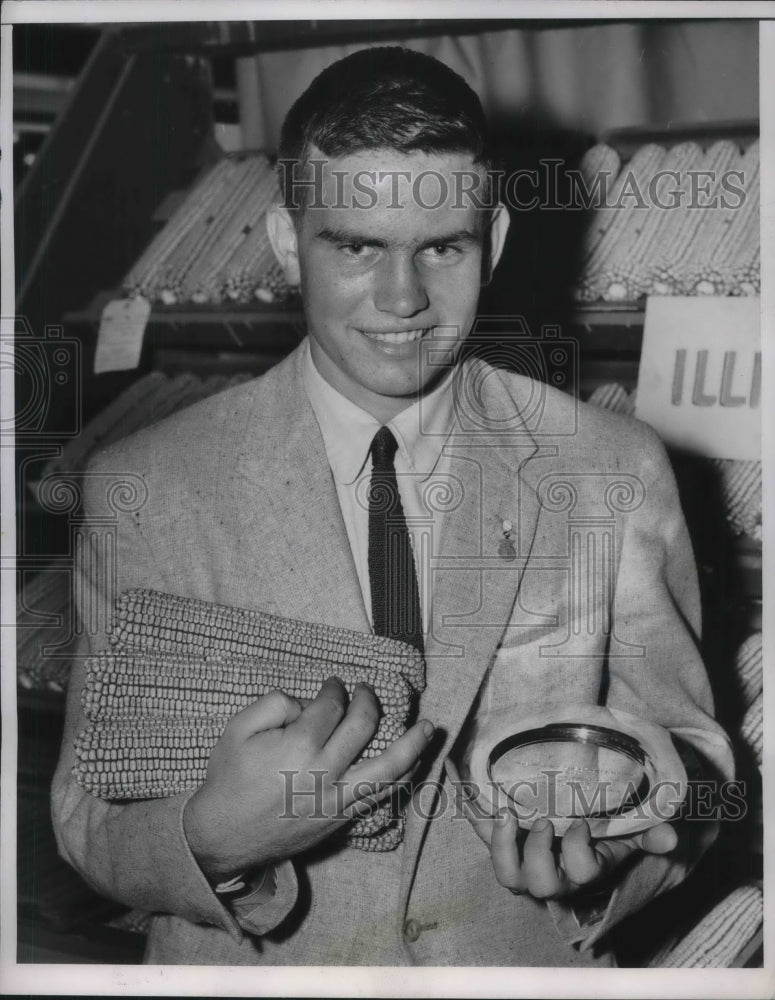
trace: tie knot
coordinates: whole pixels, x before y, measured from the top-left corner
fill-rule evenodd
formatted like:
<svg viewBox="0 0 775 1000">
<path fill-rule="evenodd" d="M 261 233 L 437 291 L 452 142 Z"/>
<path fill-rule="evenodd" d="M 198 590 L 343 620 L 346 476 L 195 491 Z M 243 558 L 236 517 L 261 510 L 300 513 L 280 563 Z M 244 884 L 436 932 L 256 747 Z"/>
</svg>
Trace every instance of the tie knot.
<svg viewBox="0 0 775 1000">
<path fill-rule="evenodd" d="M 387 426 L 382 426 L 376 434 L 372 442 L 371 449 L 373 468 L 378 471 L 391 469 L 394 467 L 393 462 L 398 445 L 395 437 Z"/>
</svg>

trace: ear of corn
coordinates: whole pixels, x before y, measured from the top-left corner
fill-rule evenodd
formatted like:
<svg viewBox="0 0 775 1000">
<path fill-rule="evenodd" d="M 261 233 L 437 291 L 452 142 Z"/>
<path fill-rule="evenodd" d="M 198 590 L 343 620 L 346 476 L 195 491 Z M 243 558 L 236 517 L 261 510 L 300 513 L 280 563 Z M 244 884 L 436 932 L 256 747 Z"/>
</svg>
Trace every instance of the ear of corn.
<svg viewBox="0 0 775 1000">
<path fill-rule="evenodd" d="M 602 234 L 596 242 L 593 237 L 589 244 L 593 248 L 590 256 L 584 261 L 576 292 L 578 298 L 587 301 L 602 298 L 605 268 L 615 257 L 617 244 L 629 227 L 637 224 L 637 220 L 643 216 L 645 209 L 638 206 L 638 197 L 633 193 L 647 190 L 649 181 L 659 168 L 665 156 L 665 148 L 655 144 L 646 144 L 638 149 L 629 163 L 622 170 L 611 188 L 607 204 L 596 213 L 593 226 L 602 230 Z"/>
<path fill-rule="evenodd" d="M 396 716 L 407 716 L 411 708 L 413 688 L 391 664 L 383 667 L 359 667 L 332 657 L 332 665 L 306 664 L 304 670 L 288 662 L 277 664 L 265 657 L 257 668 L 256 659 L 224 656 L 204 657 L 187 654 L 111 651 L 98 654 L 89 661 L 81 700 L 87 716 L 96 721 L 116 719 L 130 713 L 139 717 L 192 718 L 233 714 L 271 691 L 280 690 L 298 699 L 313 699 L 325 680 L 334 669 L 351 695 L 358 681 L 367 683 L 373 688 L 384 712 Z"/>
<path fill-rule="evenodd" d="M 703 227 L 710 224 L 717 210 L 713 206 L 723 192 L 722 177 L 733 167 L 740 156 L 737 146 L 729 141 L 720 141 L 713 144 L 706 152 L 696 169 L 710 178 L 707 197 L 703 199 L 703 207 L 690 207 L 688 198 L 677 208 L 666 213 L 667 217 L 646 270 L 643 292 L 647 294 L 677 294 L 681 284 L 684 265 L 696 242 Z M 685 189 L 685 177 L 681 186 Z"/>
<path fill-rule="evenodd" d="M 604 206 L 606 195 L 611 188 L 620 172 L 621 162 L 618 153 L 612 148 L 604 144 L 597 144 L 585 152 L 580 163 L 580 173 L 590 194 L 596 191 L 599 183 L 600 202 L 591 206 L 591 220 L 586 230 L 582 252 L 582 260 L 589 261 L 613 219 Z"/>
<path fill-rule="evenodd" d="M 580 301 L 607 300 L 633 300 L 649 294 L 718 295 L 756 295 L 760 287 L 760 254 L 758 220 L 759 188 L 759 144 L 755 141 L 742 155 L 734 143 L 724 141 L 713 144 L 704 154 L 693 142 L 676 145 L 660 158 L 658 146 L 644 145 L 617 177 L 604 206 L 595 211 L 585 239 L 582 270 L 575 294 Z M 588 187 L 594 189 L 593 170 L 603 170 L 603 147 L 594 147 L 581 163 Z M 737 205 L 736 193 L 726 186 L 731 171 L 741 171 L 745 201 Z M 665 210 L 651 200 L 661 186 L 680 203 Z M 627 193 L 638 189 L 643 205 Z M 673 176 L 658 177 L 664 171 L 674 171 Z"/>
<path fill-rule="evenodd" d="M 110 643 L 116 648 L 152 649 L 158 652 L 209 654 L 228 654 L 233 656 L 270 658 L 273 662 L 303 665 L 314 663 L 326 665 L 331 673 L 331 664 L 349 663 L 356 667 L 384 670 L 387 662 L 419 692 L 425 689 L 425 672 L 423 658 L 413 647 L 385 637 L 313 623 L 297 621 L 257 611 L 229 607 L 144 589 L 133 589 L 123 593 L 117 600 L 110 635 Z"/>
<path fill-rule="evenodd" d="M 763 693 L 759 693 L 746 711 L 739 729 L 739 734 L 746 746 L 750 749 L 759 768 L 762 766 L 763 750 Z"/>
<path fill-rule="evenodd" d="M 89 724 L 76 738 L 74 776 L 79 785 L 98 797 L 117 801 L 168 796 L 198 787 L 206 778 L 208 757 L 231 717 L 263 695 L 278 689 L 298 699 L 314 699 L 326 677 L 336 672 L 351 695 L 357 682 L 369 683 L 384 710 L 377 731 L 360 758 L 379 756 L 404 732 L 416 707 L 416 694 L 424 689 L 424 662 L 416 648 L 382 637 L 144 590 L 124 592 L 117 601 L 110 633 L 111 648 L 87 659 L 82 705 Z M 374 851 L 392 850 L 403 836 L 403 818 L 392 802 L 345 826 L 349 844 L 359 849 Z"/>
<path fill-rule="evenodd" d="M 763 893 L 760 884 L 749 883 L 734 889 L 710 910 L 691 931 L 676 944 L 671 940 L 670 945 L 660 950 L 647 964 L 651 967 L 683 969 L 720 969 L 735 968 L 741 955 L 754 939 L 764 920 Z"/>
<path fill-rule="evenodd" d="M 219 274 L 228 267 L 228 262 L 254 228 L 261 221 L 274 193 L 274 178 L 265 158 L 252 158 L 244 160 L 241 181 L 232 196 L 231 202 L 219 221 L 219 227 L 211 236 L 211 244 L 196 259 L 184 279 L 181 291 L 183 300 L 197 302 L 220 301 Z"/>
<path fill-rule="evenodd" d="M 733 204 L 728 207 L 719 207 L 712 222 L 698 233 L 692 252 L 685 264 L 685 274 L 682 290 L 687 295 L 731 294 L 737 289 L 733 286 L 736 265 L 740 265 L 737 281 L 745 280 L 751 269 L 751 264 L 758 260 L 757 252 L 759 245 L 759 186 L 760 168 L 758 143 L 753 143 L 735 166 L 742 173 L 742 187 L 745 193 L 745 200 L 741 205 Z"/>
<path fill-rule="evenodd" d="M 735 654 L 734 666 L 743 705 L 748 707 L 763 690 L 762 647 L 762 632 L 755 632 L 744 641 Z"/>
<path fill-rule="evenodd" d="M 653 200 L 650 191 L 647 207 L 639 212 L 635 210 L 633 219 L 616 244 L 616 253 L 602 270 L 599 279 L 602 296 L 606 301 L 631 300 L 638 298 L 644 287 L 648 263 L 672 212 L 681 210 L 677 208 L 661 207 L 672 203 L 670 191 L 674 190 L 684 199 L 688 196 L 689 179 L 688 170 L 695 169 L 704 156 L 698 144 L 688 142 L 676 145 L 669 150 L 660 164 L 659 171 L 663 176 L 658 178 L 654 177 Z M 676 173 L 681 179 L 677 185 L 675 181 Z"/>
<path fill-rule="evenodd" d="M 712 463 L 718 480 L 719 497 L 722 502 L 727 522 L 735 534 L 747 534 L 761 542 L 762 538 L 763 490 L 761 460 L 742 461 L 738 460 L 712 459 Z"/>
</svg>

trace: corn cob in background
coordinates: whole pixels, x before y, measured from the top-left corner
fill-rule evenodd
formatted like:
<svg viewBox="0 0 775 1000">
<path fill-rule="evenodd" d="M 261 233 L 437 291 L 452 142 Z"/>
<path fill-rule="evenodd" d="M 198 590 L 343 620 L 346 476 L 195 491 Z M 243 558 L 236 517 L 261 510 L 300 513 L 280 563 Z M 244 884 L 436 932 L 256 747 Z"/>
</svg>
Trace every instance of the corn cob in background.
<svg viewBox="0 0 775 1000">
<path fill-rule="evenodd" d="M 741 170 L 743 177 L 742 186 L 745 192 L 745 200 L 740 206 L 733 201 L 726 207 L 720 206 L 712 213 L 717 217 L 699 231 L 683 268 L 682 294 L 691 295 L 713 294 L 722 295 L 732 293 L 730 281 L 735 264 L 739 261 L 743 266 L 753 258 L 759 242 L 759 142 L 752 144 L 734 168 Z"/>
<path fill-rule="evenodd" d="M 738 689 L 741 696 L 743 705 L 747 708 L 752 704 L 763 690 L 762 648 L 762 633 L 758 631 L 748 636 L 737 650 L 734 663 L 736 676 L 738 681 Z"/>
<path fill-rule="evenodd" d="M 196 203 L 191 197 L 186 198 L 179 210 L 182 215 L 189 213 L 189 219 L 182 237 L 175 245 L 171 252 L 165 255 L 163 261 L 158 261 L 155 269 L 145 288 L 146 295 L 153 301 L 160 301 L 169 304 L 174 300 L 176 292 L 172 290 L 179 281 L 186 262 L 194 259 L 211 226 L 215 225 L 223 213 L 235 181 L 238 166 L 233 160 L 227 160 L 220 182 L 216 187 L 204 208 Z M 150 254 L 154 251 L 154 241 L 150 248 Z M 163 239 L 164 231 L 156 238 Z"/>
<path fill-rule="evenodd" d="M 225 230 L 218 245 L 207 260 L 202 261 L 204 266 L 196 288 L 187 294 L 193 302 L 224 302 L 223 288 L 233 268 L 233 258 L 250 238 L 254 232 L 265 234 L 265 214 L 277 194 L 276 180 L 273 172 L 266 161 L 253 161 L 261 167 L 254 173 L 241 205 L 235 208 L 235 220 L 233 225 Z"/>
<path fill-rule="evenodd" d="M 635 408 L 635 391 L 629 392 L 621 385 L 617 383 L 606 383 L 597 387 L 586 400 L 591 404 L 616 413 L 633 416 Z"/>
<path fill-rule="evenodd" d="M 737 887 L 710 911 L 678 944 L 659 951 L 648 963 L 649 967 L 685 969 L 690 968 L 729 968 L 735 966 L 742 949 L 750 942 L 763 921 L 763 893 L 761 887 L 755 883 Z"/>
<path fill-rule="evenodd" d="M 725 517 L 736 534 L 746 534 L 758 541 L 762 542 L 762 515 L 763 505 L 762 482 L 762 462 L 755 460 L 742 460 L 712 459 L 719 476 L 719 489 L 725 512 Z"/>
<path fill-rule="evenodd" d="M 266 209 L 279 197 L 279 188 L 275 174 L 271 172 L 263 182 L 257 199 L 264 206 L 260 220 L 230 258 L 221 275 L 221 299 L 245 303 L 253 301 L 257 298 L 269 302 L 286 296 L 288 291 L 270 245 L 264 222 Z"/>
<path fill-rule="evenodd" d="M 660 232 L 658 241 L 647 265 L 640 294 L 653 294 L 662 295 L 679 294 L 682 269 L 701 228 L 711 223 L 711 214 L 717 210 L 711 207 L 720 197 L 723 192 L 721 177 L 729 170 L 733 169 L 740 156 L 737 146 L 729 141 L 718 141 L 710 147 L 696 166 L 696 170 L 713 178 L 708 185 L 707 194 L 702 196 L 703 208 L 691 208 L 688 201 L 691 196 L 691 183 L 688 176 L 682 180 L 681 189 L 689 192 L 680 207 L 670 211 Z"/>
<path fill-rule="evenodd" d="M 600 280 L 603 299 L 607 301 L 637 300 L 645 285 L 649 262 L 653 257 L 661 240 L 661 234 L 668 222 L 671 213 L 679 210 L 670 206 L 674 204 L 673 196 L 687 198 L 689 194 L 690 177 L 687 171 L 697 168 L 703 157 L 702 149 L 695 143 L 688 142 L 678 144 L 668 150 L 659 167 L 660 177 L 654 177 L 653 187 L 646 194 L 647 208 L 636 209 L 632 221 L 626 228 L 616 245 L 616 253 L 603 270 Z M 676 174 L 681 180 L 676 185 Z"/>
<path fill-rule="evenodd" d="M 600 196 L 591 204 L 591 217 L 584 236 L 581 258 L 584 263 L 591 258 L 614 217 L 605 207 L 606 192 L 612 190 L 621 169 L 621 161 L 618 153 L 610 146 L 600 143 L 592 147 L 584 153 L 579 166 L 580 172 L 587 189 L 590 193 L 595 192 L 599 177 L 600 181 Z"/>
<path fill-rule="evenodd" d="M 193 228 L 187 240 L 182 244 L 161 275 L 159 281 L 162 301 L 168 304 L 184 302 L 188 301 L 184 293 L 184 283 L 190 279 L 192 270 L 206 260 L 232 217 L 235 205 L 244 194 L 243 184 L 249 169 L 249 160 L 233 161 L 226 187 L 218 201 L 212 205 L 205 218 Z"/>
<path fill-rule="evenodd" d="M 143 590 L 123 593 L 117 602 L 110 637 L 111 648 L 87 660 L 82 702 L 89 726 L 76 737 L 74 776 L 80 786 L 103 799 L 124 800 L 172 795 L 199 786 L 205 779 L 208 756 L 230 718 L 261 695 L 278 689 L 298 698 L 313 698 L 334 669 L 351 694 L 357 681 L 371 684 L 383 710 L 378 730 L 361 757 L 379 755 L 404 732 L 415 709 L 416 694 L 425 687 L 424 662 L 416 648 L 378 636 Z M 392 851 L 402 840 L 404 819 L 396 800 L 379 806 L 344 829 L 348 844 L 363 851 Z"/>
<path fill-rule="evenodd" d="M 732 267 L 728 282 L 725 286 L 727 294 L 745 296 L 756 295 L 760 294 L 760 241 L 757 233 L 755 248 L 751 252 L 750 243 L 741 252 L 738 258 Z"/>
<path fill-rule="evenodd" d="M 274 301 L 290 294 L 264 235 L 264 219 L 267 208 L 279 194 L 277 180 L 267 157 L 260 153 L 222 159 L 194 188 L 128 274 L 122 285 L 129 295 L 142 295 L 150 301 L 169 305 L 187 303 L 219 305 L 225 301 Z"/>
<path fill-rule="evenodd" d="M 596 216 L 594 224 L 604 229 L 589 258 L 583 261 L 581 275 L 577 285 L 576 296 L 580 301 L 594 301 L 602 298 L 605 288 L 606 270 L 617 258 L 619 242 L 633 225 L 637 228 L 646 210 L 638 205 L 643 191 L 647 191 L 649 181 L 658 170 L 666 154 L 664 148 L 655 144 L 646 144 L 638 149 L 632 159 L 620 172 L 609 193 L 607 206 L 600 209 Z"/>
<path fill-rule="evenodd" d="M 236 184 L 231 193 L 227 204 L 210 227 L 193 260 L 189 261 L 174 291 L 179 297 L 179 301 L 189 302 L 206 301 L 207 283 L 232 252 L 237 244 L 244 236 L 244 229 L 252 222 L 252 194 L 259 182 L 263 167 L 269 169 L 265 161 L 247 157 L 240 162 Z"/>
<path fill-rule="evenodd" d="M 17 683 L 21 689 L 46 691 L 54 695 L 65 695 L 73 651 L 73 637 L 70 620 L 71 584 L 70 573 L 57 566 L 43 569 L 30 578 L 23 573 L 18 592 L 16 623 L 16 653 Z"/>
<path fill-rule="evenodd" d="M 745 295 L 758 293 L 759 287 L 760 239 L 759 227 L 760 179 L 758 148 L 757 143 L 753 155 L 753 162 L 750 168 L 750 182 L 745 156 L 744 161 L 746 202 L 738 208 L 736 216 L 728 228 L 725 245 L 719 246 L 711 261 L 711 273 L 702 278 L 702 288 L 698 283 L 697 294 Z"/>
<path fill-rule="evenodd" d="M 203 251 L 212 228 L 218 226 L 222 221 L 231 193 L 236 186 L 239 171 L 237 163 L 230 163 L 228 181 L 204 214 L 197 213 L 197 219 L 181 242 L 158 270 L 154 283 L 155 299 L 169 305 L 182 300 L 182 282 L 193 263 Z"/>
<path fill-rule="evenodd" d="M 746 711 L 739 730 L 740 737 L 753 755 L 757 765 L 761 770 L 763 755 L 763 693 L 761 692 Z"/>
<path fill-rule="evenodd" d="M 157 235 L 124 280 L 124 289 L 130 294 L 141 294 L 152 302 L 159 299 L 163 285 L 163 277 L 167 270 L 173 268 L 175 259 L 184 254 L 186 250 L 200 238 L 200 231 L 205 228 L 216 218 L 227 198 L 236 163 L 230 159 L 224 159 L 205 175 L 181 204 L 162 231 Z"/>
</svg>

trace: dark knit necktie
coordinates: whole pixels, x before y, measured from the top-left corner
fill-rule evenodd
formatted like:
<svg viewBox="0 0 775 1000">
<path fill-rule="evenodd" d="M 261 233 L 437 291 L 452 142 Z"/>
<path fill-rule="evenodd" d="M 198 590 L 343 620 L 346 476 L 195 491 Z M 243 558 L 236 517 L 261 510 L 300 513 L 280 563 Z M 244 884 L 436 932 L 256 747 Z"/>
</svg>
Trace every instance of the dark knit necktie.
<svg viewBox="0 0 775 1000">
<path fill-rule="evenodd" d="M 409 534 L 399 494 L 394 462 L 397 441 L 389 429 L 383 425 L 374 437 L 371 448 L 372 468 L 369 496 L 369 525 L 368 560 L 371 591 L 373 624 L 375 633 L 408 643 L 423 652 L 423 633 L 417 577 Z"/>
</svg>

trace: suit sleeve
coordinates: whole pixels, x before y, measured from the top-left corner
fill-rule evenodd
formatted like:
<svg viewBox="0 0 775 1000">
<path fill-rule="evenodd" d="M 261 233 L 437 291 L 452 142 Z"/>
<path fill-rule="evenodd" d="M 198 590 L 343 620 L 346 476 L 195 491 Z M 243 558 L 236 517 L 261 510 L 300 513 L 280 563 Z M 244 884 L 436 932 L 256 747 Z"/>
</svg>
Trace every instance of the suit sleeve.
<svg viewBox="0 0 775 1000">
<path fill-rule="evenodd" d="M 614 595 L 611 653 L 608 660 L 608 684 L 607 705 L 660 724 L 694 747 L 709 781 L 731 780 L 735 774 L 730 742 L 713 718 L 713 698 L 697 645 L 700 629 L 700 602 L 693 554 L 670 465 L 658 435 L 643 425 L 645 444 L 641 480 L 644 488 L 643 501 L 637 509 L 627 515 Z M 679 845 L 666 856 L 639 855 L 637 861 L 622 872 L 609 898 L 599 908 L 555 902 L 549 904 L 559 930 L 568 940 L 584 949 L 592 947 L 620 920 L 642 908 L 648 901 L 682 881 L 715 837 L 717 823 L 690 818 L 678 824 Z M 636 655 L 619 655 L 627 649 Z"/>
<path fill-rule="evenodd" d="M 83 634 L 71 669 L 62 748 L 52 787 L 52 816 L 59 852 L 97 892 L 135 909 L 179 915 L 189 921 L 222 927 L 239 943 L 243 933 L 263 934 L 278 924 L 295 904 L 297 883 L 292 863 L 286 860 L 270 871 L 272 885 L 225 907 L 213 890 L 190 851 L 183 829 L 183 810 L 192 792 L 164 799 L 118 804 L 104 801 L 84 791 L 72 778 L 75 736 L 88 725 L 80 705 L 87 656 L 107 646 L 107 628 L 115 595 L 132 586 L 158 586 L 159 580 L 151 549 L 130 513 L 109 511 L 105 502 L 112 478 L 94 466 L 84 474 L 85 530 L 80 534 L 84 541 L 75 558 L 74 598 Z M 115 549 L 104 540 L 115 537 Z"/>
</svg>

